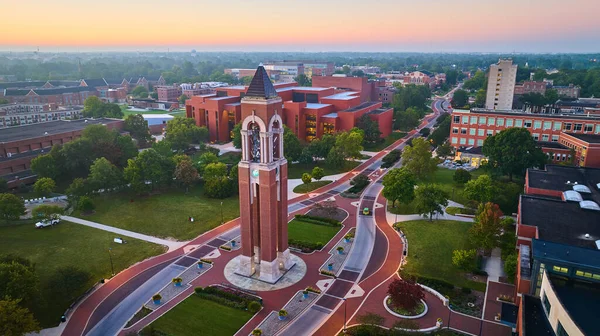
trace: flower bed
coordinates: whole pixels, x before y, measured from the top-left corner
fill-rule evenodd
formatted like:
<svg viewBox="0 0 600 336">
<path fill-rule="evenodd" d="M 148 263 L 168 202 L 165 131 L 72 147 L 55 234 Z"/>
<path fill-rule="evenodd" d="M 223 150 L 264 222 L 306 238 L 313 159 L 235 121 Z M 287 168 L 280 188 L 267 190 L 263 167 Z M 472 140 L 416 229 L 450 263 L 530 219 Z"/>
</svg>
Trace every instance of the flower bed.
<svg viewBox="0 0 600 336">
<path fill-rule="evenodd" d="M 409 319 L 415 319 L 419 318 L 423 316 L 427 313 L 428 309 L 425 301 L 421 300 L 421 303 L 417 304 L 417 305 L 414 309 L 410 310 L 405 309 L 400 307 L 396 307 L 392 305 L 391 299 L 388 295 L 384 300 L 384 306 L 389 313 L 398 317 Z"/>
</svg>

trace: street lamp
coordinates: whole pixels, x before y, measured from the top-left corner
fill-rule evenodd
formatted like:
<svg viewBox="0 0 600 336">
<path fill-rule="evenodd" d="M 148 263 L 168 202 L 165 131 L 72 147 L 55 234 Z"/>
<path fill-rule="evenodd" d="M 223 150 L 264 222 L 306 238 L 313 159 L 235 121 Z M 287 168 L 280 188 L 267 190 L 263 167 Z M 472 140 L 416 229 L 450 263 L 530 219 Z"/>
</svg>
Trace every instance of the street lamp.
<svg viewBox="0 0 600 336">
<path fill-rule="evenodd" d="M 346 298 L 343 298 L 344 304 L 344 324 L 343 331 L 344 335 L 346 332 L 346 328 L 347 320 L 346 321 L 347 313 L 347 302 Z"/>
<path fill-rule="evenodd" d="M 115 275 L 114 270 L 113 262 L 112 257 L 112 252 L 111 254 L 112 248 L 109 248 L 109 255 L 111 266 L 111 273 L 113 277 Z"/>
<path fill-rule="evenodd" d="M 222 205 L 223 207 L 223 203 L 221 200 L 220 204 L 221 208 L 220 207 L 221 213 L 221 224 L 223 224 L 223 210 Z"/>
</svg>

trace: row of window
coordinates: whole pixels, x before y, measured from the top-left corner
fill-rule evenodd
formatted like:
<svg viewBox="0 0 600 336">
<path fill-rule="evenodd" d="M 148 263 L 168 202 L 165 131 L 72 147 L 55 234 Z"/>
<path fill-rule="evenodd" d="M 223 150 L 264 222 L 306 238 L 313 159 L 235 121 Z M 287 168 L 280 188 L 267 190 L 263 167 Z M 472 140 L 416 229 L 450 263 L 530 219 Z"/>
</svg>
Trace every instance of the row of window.
<svg viewBox="0 0 600 336">
<path fill-rule="evenodd" d="M 475 142 L 477 146 L 483 146 L 483 140 L 479 139 L 476 142 L 475 140 L 471 138 L 471 139 L 452 137 L 451 139 L 451 143 L 455 145 L 457 144 L 462 145 L 464 145 L 475 146 Z"/>
<path fill-rule="evenodd" d="M 542 300 L 543 306 L 547 316 L 549 317 L 550 315 L 551 305 L 547 297 L 546 293 L 542 293 Z M 569 336 L 559 319 L 556 334 L 558 336 Z"/>
<path fill-rule="evenodd" d="M 559 122 L 515 119 L 507 118 L 484 117 L 470 116 L 462 116 L 455 115 L 453 118 L 453 122 L 457 124 L 461 123 L 465 125 L 469 124 L 472 125 L 482 125 L 502 127 L 523 127 L 528 128 L 559 131 L 561 130 L 579 132 L 579 131 L 588 132 L 600 133 L 600 124 L 567 123 Z"/>
<path fill-rule="evenodd" d="M 464 135 L 468 134 L 472 136 L 490 136 L 494 135 L 494 130 L 488 129 L 489 130 L 482 129 L 468 128 L 470 129 L 465 128 L 461 128 L 453 127 L 452 134 L 459 134 L 459 133 Z M 545 141 L 547 142 L 551 140 L 553 142 L 557 142 L 559 139 L 559 135 L 552 135 L 551 137 L 547 134 L 541 134 L 541 141 Z M 533 133 L 532 136 L 536 141 L 540 141 L 540 133 Z"/>
</svg>

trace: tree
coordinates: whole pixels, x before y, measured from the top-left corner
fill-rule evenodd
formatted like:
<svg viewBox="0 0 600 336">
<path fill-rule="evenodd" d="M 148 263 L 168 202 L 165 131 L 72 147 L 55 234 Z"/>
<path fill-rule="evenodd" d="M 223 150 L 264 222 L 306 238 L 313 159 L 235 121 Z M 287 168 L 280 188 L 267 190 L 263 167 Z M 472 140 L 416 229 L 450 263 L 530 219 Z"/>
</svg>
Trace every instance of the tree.
<svg viewBox="0 0 600 336">
<path fill-rule="evenodd" d="M 558 99 L 560 98 L 558 93 L 556 89 L 547 89 L 544 95 L 545 101 L 546 99 L 546 104 L 555 104 Z"/>
<path fill-rule="evenodd" d="M 294 82 L 295 80 L 298 84 L 298 86 L 312 86 L 312 80 L 307 76 L 304 74 L 299 74 L 298 76 L 294 78 Z"/>
<path fill-rule="evenodd" d="M 89 191 L 88 185 L 86 184 L 86 180 L 82 178 L 75 178 L 68 188 L 67 187 L 66 194 L 70 197 L 74 197 L 78 198 L 78 197 L 86 195 Z"/>
<path fill-rule="evenodd" d="M 453 108 L 460 108 L 465 107 L 468 103 L 468 93 L 464 90 L 459 89 L 454 92 L 451 104 Z"/>
<path fill-rule="evenodd" d="M 206 180 L 204 186 L 204 191 L 207 197 L 221 199 L 226 198 L 230 196 L 234 193 L 234 189 L 231 182 L 227 176 L 222 176 L 220 177 L 216 177 Z"/>
<path fill-rule="evenodd" d="M 174 154 L 171 143 L 168 141 L 163 139 L 162 141 L 158 141 L 153 143 L 152 145 L 152 149 L 153 149 L 160 155 L 166 157 L 172 157 Z"/>
<path fill-rule="evenodd" d="M 489 202 L 484 204 L 480 204 L 478 210 L 473 226 L 469 229 L 470 239 L 476 246 L 487 251 L 491 250 L 499 245 L 499 237 L 502 231 L 502 218 L 503 214 L 498 205 Z"/>
<path fill-rule="evenodd" d="M 418 187 L 415 192 L 415 206 L 418 213 L 425 216 L 429 218 L 430 222 L 433 218 L 433 215 L 437 213 L 443 213 L 443 208 L 447 206 L 449 197 L 447 193 L 437 185 L 430 184 L 424 185 Z"/>
<path fill-rule="evenodd" d="M 313 178 L 318 181 L 322 179 L 325 175 L 325 170 L 319 167 L 314 167 L 311 173 L 312 177 Z"/>
<path fill-rule="evenodd" d="M 453 250 L 452 262 L 455 266 L 462 270 L 467 272 L 475 270 L 477 266 L 476 263 L 476 250 L 472 249 L 472 250 Z"/>
<path fill-rule="evenodd" d="M 156 99 L 154 100 L 158 99 L 158 93 L 156 92 L 151 92 L 149 96 L 151 97 L 149 98 Z"/>
<path fill-rule="evenodd" d="M 53 179 L 46 177 L 42 177 L 37 180 L 34 185 L 34 192 L 40 197 L 44 196 L 48 196 L 53 192 L 56 187 L 56 184 Z"/>
<path fill-rule="evenodd" d="M 80 196 L 78 200 L 77 205 L 77 209 L 84 213 L 90 213 L 95 210 L 95 205 L 89 196 Z"/>
<path fill-rule="evenodd" d="M 35 218 L 45 219 L 46 220 L 62 214 L 64 210 L 61 206 L 54 205 L 50 205 L 42 204 L 33 209 L 32 213 L 32 217 Z"/>
<path fill-rule="evenodd" d="M 467 90 L 478 90 L 485 87 L 486 86 L 485 84 L 487 80 L 486 76 L 484 72 L 480 70 L 478 70 L 473 77 L 469 79 L 464 81 L 463 88 Z"/>
<path fill-rule="evenodd" d="M 357 127 L 364 131 L 364 143 L 375 143 L 383 141 L 381 137 L 381 132 L 379 128 L 379 123 L 371 119 L 371 118 L 367 113 L 357 120 Z"/>
<path fill-rule="evenodd" d="M 448 138 L 450 133 L 451 123 L 451 118 L 449 113 L 444 113 L 437 118 L 435 128 L 431 133 L 428 138 L 433 146 L 438 146 L 446 142 Z"/>
<path fill-rule="evenodd" d="M 504 271 L 506 275 L 507 279 L 510 283 L 514 283 L 517 271 L 518 260 L 518 256 L 515 252 L 506 258 L 504 262 Z"/>
<path fill-rule="evenodd" d="M 455 171 L 453 175 L 453 179 L 456 184 L 462 185 L 470 181 L 471 179 L 471 175 L 467 170 L 460 168 Z"/>
<path fill-rule="evenodd" d="M 34 158 L 31 161 L 31 170 L 39 176 L 37 177 L 46 177 L 56 179 L 58 175 L 58 171 L 56 166 L 55 161 L 53 156 L 49 154 L 45 154 Z"/>
<path fill-rule="evenodd" d="M 444 142 L 444 143 L 438 146 L 436 150 L 436 153 L 438 157 L 445 158 L 451 155 L 453 150 L 451 144 L 450 146 L 449 142 Z"/>
<path fill-rule="evenodd" d="M 468 181 L 465 186 L 464 191 L 465 196 L 470 200 L 477 201 L 475 202 L 483 203 L 491 201 L 494 195 L 494 188 L 492 180 L 489 175 L 480 175 L 477 179 Z"/>
<path fill-rule="evenodd" d="M 21 300 L 29 305 L 38 293 L 38 286 L 39 280 L 32 265 L 20 263 L 16 261 L 8 261 L 0 263 L 0 297 L 4 298 L 8 297 L 12 299 Z"/>
<path fill-rule="evenodd" d="M 417 138 L 412 141 L 412 145 L 407 145 L 404 150 L 402 156 L 403 162 L 403 166 L 414 175 L 417 179 L 422 181 L 428 179 L 434 173 L 437 168 L 437 162 L 431 155 L 429 142 L 421 138 Z"/>
<path fill-rule="evenodd" d="M 104 104 L 97 96 L 89 96 L 91 97 L 87 97 L 84 101 L 84 108 L 82 112 L 83 116 L 86 117 L 97 117 L 101 115 L 102 115 L 102 111 Z"/>
<path fill-rule="evenodd" d="M 333 147 L 327 156 L 326 160 L 326 164 L 330 166 L 337 167 L 342 166 L 344 163 L 345 158 L 344 154 L 341 149 L 337 148 L 338 147 Z"/>
<path fill-rule="evenodd" d="M 147 98 L 148 96 L 148 91 L 144 86 L 138 85 L 131 91 L 132 95 L 138 98 Z"/>
<path fill-rule="evenodd" d="M 284 126 L 284 132 L 283 136 L 284 146 L 284 155 L 287 160 L 291 162 L 298 161 L 302 153 L 303 148 L 301 143 L 297 136 L 293 132 L 293 131 L 286 126 Z"/>
<path fill-rule="evenodd" d="M 187 99 L 188 101 L 189 97 L 187 95 L 183 94 L 182 95 L 178 97 L 178 101 L 180 104 L 181 105 L 185 105 Z"/>
<path fill-rule="evenodd" d="M 399 200 L 403 204 L 407 204 L 414 200 L 415 196 L 415 189 L 416 181 L 411 172 L 404 168 L 397 168 L 389 171 L 383 178 L 383 196 L 387 199 L 391 201 L 393 207 L 395 207 L 395 203 Z"/>
<path fill-rule="evenodd" d="M 33 332 L 38 332 L 41 330 L 39 325 L 29 310 L 20 306 L 20 300 L 15 300 L 8 298 L 4 298 L 0 300 L 0 334 L 8 336 L 18 336 Z"/>
<path fill-rule="evenodd" d="M 71 301 L 77 298 L 84 288 L 88 286 L 88 283 L 92 276 L 89 272 L 81 269 L 76 266 L 71 265 L 69 266 L 62 266 L 56 269 L 48 281 L 48 286 L 52 289 L 52 293 L 56 298 L 60 298 L 62 300 Z"/>
<path fill-rule="evenodd" d="M 395 163 L 400 160 L 402 152 L 399 150 L 395 149 L 386 154 L 382 159 L 382 163 L 381 167 L 383 168 L 387 168 L 391 167 Z"/>
<path fill-rule="evenodd" d="M 361 190 L 365 188 L 370 182 L 368 176 L 364 174 L 357 174 L 350 182 L 350 184 L 356 188 Z"/>
<path fill-rule="evenodd" d="M 421 118 L 421 114 L 415 109 L 411 107 L 404 111 L 400 111 L 395 114 L 394 129 L 397 129 L 405 131 L 409 131 L 413 129 L 419 125 L 419 121 Z"/>
<path fill-rule="evenodd" d="M 358 129 L 354 128 L 348 132 L 343 132 L 339 133 L 336 137 L 335 145 L 343 155 L 344 159 L 349 158 L 361 158 L 361 153 L 360 153 L 363 149 L 362 145 L 363 141 L 363 133 Z"/>
<path fill-rule="evenodd" d="M 242 85 L 248 85 L 250 84 L 253 77 L 251 76 L 245 76 L 241 78 L 240 81 Z"/>
<path fill-rule="evenodd" d="M 425 127 L 423 128 L 418 132 L 420 133 L 422 137 L 427 137 L 429 136 L 431 131 L 430 128 Z"/>
<path fill-rule="evenodd" d="M 167 122 L 166 133 L 166 139 L 170 142 L 174 149 L 180 150 L 184 150 L 188 148 L 190 144 L 203 142 L 208 139 L 208 129 L 205 127 L 198 127 L 192 118 L 176 117 L 175 118 Z"/>
<path fill-rule="evenodd" d="M 425 297 L 423 288 L 416 283 L 413 279 L 408 278 L 406 279 L 395 279 L 389 284 L 387 293 L 390 297 L 393 306 L 410 310 L 414 309 Z"/>
<path fill-rule="evenodd" d="M 487 90 L 482 88 L 477 91 L 474 103 L 474 106 L 479 107 L 484 107 L 485 105 L 486 100 Z"/>
<path fill-rule="evenodd" d="M 227 165 L 221 162 L 218 162 L 214 163 L 207 164 L 203 171 L 203 178 L 204 180 L 208 180 L 214 178 L 219 178 L 225 176 L 227 176 Z"/>
<path fill-rule="evenodd" d="M 233 131 L 232 129 L 233 136 L 232 143 L 233 141 L 233 146 L 238 149 L 241 149 L 241 133 L 242 123 L 240 122 L 234 126 Z"/>
<path fill-rule="evenodd" d="M 124 122 L 124 130 L 129 132 L 132 137 L 138 141 L 139 147 L 147 147 L 148 143 L 152 141 L 152 137 L 149 131 L 148 123 L 141 114 L 134 114 L 127 117 Z"/>
<path fill-rule="evenodd" d="M 106 191 L 113 188 L 123 185 L 123 175 L 120 169 L 119 169 L 105 158 L 103 156 L 102 158 L 96 159 L 90 168 L 90 173 L 87 180 L 93 187 L 95 189 L 103 189 Z"/>
<path fill-rule="evenodd" d="M 303 173 L 301 179 L 304 184 L 307 184 L 311 182 L 312 180 L 312 176 L 308 173 Z"/>
<path fill-rule="evenodd" d="M 124 170 L 124 177 L 138 193 L 143 193 L 151 189 L 164 187 L 170 185 L 172 181 L 175 168 L 175 163 L 170 157 L 166 157 L 159 154 L 152 148 L 141 152 L 135 159 L 130 159 L 127 166 Z M 149 187 L 146 183 L 146 181 L 152 182 Z"/>
<path fill-rule="evenodd" d="M 530 132 L 524 128 L 515 127 L 506 129 L 495 135 L 486 138 L 482 150 L 484 155 L 488 157 L 490 166 L 509 176 L 511 182 L 514 175 L 523 176 L 527 168 L 542 168 L 547 161 L 547 157 L 537 145 Z"/>
<path fill-rule="evenodd" d="M 335 145 L 336 141 L 336 137 L 332 135 L 327 134 L 320 139 L 315 139 L 309 143 L 307 149 L 307 153 L 313 157 L 322 158 L 326 158 L 329 154 Z"/>
<path fill-rule="evenodd" d="M 4 193 L 8 191 L 9 190 L 8 186 L 8 182 L 3 178 L 0 178 L 0 193 Z"/>
</svg>

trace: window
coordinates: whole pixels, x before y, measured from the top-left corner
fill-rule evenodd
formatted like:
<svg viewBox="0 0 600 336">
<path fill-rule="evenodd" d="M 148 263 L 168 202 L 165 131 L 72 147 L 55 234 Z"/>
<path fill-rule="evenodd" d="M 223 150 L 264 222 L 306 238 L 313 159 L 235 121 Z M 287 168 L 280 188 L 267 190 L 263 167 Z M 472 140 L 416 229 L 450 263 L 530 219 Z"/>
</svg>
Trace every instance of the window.
<svg viewBox="0 0 600 336">
<path fill-rule="evenodd" d="M 476 129 L 474 128 L 470 128 L 469 130 L 469 134 L 471 135 L 475 135 L 476 133 Z"/>
<path fill-rule="evenodd" d="M 456 137 L 452 137 L 451 142 L 452 144 L 456 144 L 457 142 L 457 138 Z"/>
<path fill-rule="evenodd" d="M 530 120 L 525 120 L 524 127 L 527 128 L 531 128 L 532 125 L 532 121 Z"/>
<path fill-rule="evenodd" d="M 504 126 L 504 118 L 498 118 L 496 124 L 496 126 Z"/>
<path fill-rule="evenodd" d="M 460 138 L 460 142 L 458 142 L 462 145 L 466 144 L 466 139 L 464 138 Z"/>
<path fill-rule="evenodd" d="M 487 130 L 487 134 L 488 138 L 489 136 L 493 136 L 493 130 Z"/>
<path fill-rule="evenodd" d="M 551 306 L 551 305 L 547 297 L 546 293 L 543 293 L 543 297 L 542 300 L 544 308 L 545 311 L 548 316 L 550 314 Z"/>
<path fill-rule="evenodd" d="M 537 133 L 533 133 L 532 135 L 535 141 L 539 141 L 539 134 Z"/>
<path fill-rule="evenodd" d="M 597 124 L 595 127 L 595 132 L 596 134 L 600 133 L 600 124 Z"/>
<path fill-rule="evenodd" d="M 542 122 L 540 121 L 534 121 L 533 126 L 534 129 L 540 129 L 542 125 Z"/>
<path fill-rule="evenodd" d="M 479 139 L 478 141 L 477 139 L 477 146 L 483 146 L 483 142 L 485 141 Z"/>
<path fill-rule="evenodd" d="M 574 129 L 573 127 L 574 132 L 581 131 L 582 129 L 582 124 L 574 124 Z"/>
<path fill-rule="evenodd" d="M 484 136 L 485 132 L 485 129 L 478 129 L 478 136 Z"/>
<path fill-rule="evenodd" d="M 472 116 L 470 119 L 470 124 L 477 124 L 477 118 L 476 116 Z"/>
<path fill-rule="evenodd" d="M 488 122 L 487 124 L 488 126 L 492 125 L 492 127 L 495 123 L 495 118 L 490 117 L 489 119 L 488 117 Z"/>
<path fill-rule="evenodd" d="M 562 273 L 568 273 L 568 268 L 556 266 L 553 266 L 552 271 Z"/>
<path fill-rule="evenodd" d="M 558 131 L 560 130 L 562 125 L 561 126 L 561 122 L 554 122 L 554 125 L 553 130 Z"/>
<path fill-rule="evenodd" d="M 467 129 L 465 128 L 461 128 L 461 134 L 467 134 Z"/>
<path fill-rule="evenodd" d="M 554 142 L 558 142 L 559 138 L 559 136 L 557 135 L 552 135 L 551 141 Z"/>
<path fill-rule="evenodd" d="M 563 126 L 563 130 L 566 131 L 570 131 L 572 128 L 572 124 L 570 123 L 565 123 Z"/>
<path fill-rule="evenodd" d="M 458 134 L 458 132 L 459 132 L 457 127 L 455 127 L 452 129 L 452 133 L 454 134 Z"/>
<path fill-rule="evenodd" d="M 600 280 L 600 274 L 594 274 L 592 273 L 579 270 L 577 270 L 576 273 L 577 276 L 593 279 L 598 280 Z"/>
<path fill-rule="evenodd" d="M 468 124 L 469 118 L 468 116 L 463 116 L 462 119 L 462 124 Z"/>
<path fill-rule="evenodd" d="M 479 124 L 485 124 L 486 122 L 486 117 L 479 117 Z"/>
<path fill-rule="evenodd" d="M 460 116 L 453 116 L 453 123 L 460 123 Z"/>
<path fill-rule="evenodd" d="M 468 139 L 468 144 L 469 146 L 473 146 L 474 144 L 474 139 Z"/>
<path fill-rule="evenodd" d="M 584 132 L 592 132 L 593 130 L 593 125 L 591 124 L 586 124 L 584 130 Z"/>
<path fill-rule="evenodd" d="M 542 141 L 547 141 L 545 142 L 549 141 L 549 135 L 545 134 L 542 134 Z"/>
<path fill-rule="evenodd" d="M 509 127 L 513 127 L 514 122 L 513 119 L 506 119 L 506 126 Z"/>
<path fill-rule="evenodd" d="M 558 321 L 557 333 L 555 334 L 558 336 L 569 336 L 567 332 L 565 330 L 560 321 Z"/>
<path fill-rule="evenodd" d="M 523 120 L 516 120 L 515 126 L 518 127 L 523 127 Z"/>
<path fill-rule="evenodd" d="M 544 121 L 543 126 L 543 128 L 544 130 L 551 129 L 552 125 L 552 122 L 548 121 Z"/>
</svg>

